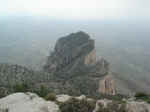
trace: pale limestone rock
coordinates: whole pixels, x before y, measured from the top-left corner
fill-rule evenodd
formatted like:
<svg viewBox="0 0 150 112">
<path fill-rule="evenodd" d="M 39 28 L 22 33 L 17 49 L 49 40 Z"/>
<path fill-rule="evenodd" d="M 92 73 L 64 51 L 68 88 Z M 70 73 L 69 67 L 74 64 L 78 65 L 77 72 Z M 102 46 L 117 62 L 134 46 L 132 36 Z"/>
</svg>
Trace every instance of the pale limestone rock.
<svg viewBox="0 0 150 112">
<path fill-rule="evenodd" d="M 103 80 L 100 80 L 100 84 L 99 89 L 100 93 L 110 95 L 116 95 L 116 89 L 115 80 L 114 80 L 112 75 L 108 75 L 106 76 L 105 76 Z"/>
<path fill-rule="evenodd" d="M 150 104 L 148 104 L 145 102 L 131 101 L 127 100 L 126 99 L 127 103 L 125 107 L 126 112 L 150 112 Z M 95 112 L 96 112 L 100 109 L 99 104 L 100 104 L 105 108 L 107 109 L 109 104 L 113 103 L 115 101 L 104 99 L 103 100 L 99 100 L 96 102 L 96 106 L 94 110 L 92 111 Z"/>
<path fill-rule="evenodd" d="M 96 50 L 95 49 L 91 51 L 85 58 L 85 65 L 90 66 L 88 65 L 93 65 L 97 63 L 96 58 Z"/>
<path fill-rule="evenodd" d="M 104 108 L 107 108 L 107 106 L 110 102 L 111 103 L 113 102 L 111 100 L 103 99 L 104 100 L 99 100 L 96 102 L 96 106 L 94 110 L 93 111 L 93 112 L 97 112 L 99 109 L 100 108 L 99 105 L 100 104 L 104 106 Z"/>
<path fill-rule="evenodd" d="M 128 102 L 127 105 L 127 111 L 130 112 L 150 112 L 150 105 L 145 102 L 141 102 L 131 101 L 132 102 Z"/>
<path fill-rule="evenodd" d="M 57 95 L 56 97 L 58 98 L 56 99 L 58 102 L 62 102 L 62 103 L 67 101 L 72 97 L 68 95 Z"/>
<path fill-rule="evenodd" d="M 95 100 L 91 98 L 87 98 L 87 102 L 88 101 L 94 102 Z"/>
<path fill-rule="evenodd" d="M 87 96 L 83 95 L 77 97 L 73 97 L 68 95 L 62 94 L 63 95 L 59 95 L 55 96 L 58 98 L 56 99 L 58 102 L 62 102 L 62 103 L 67 101 L 72 98 L 74 98 L 78 100 L 82 100 L 87 98 L 85 97 Z M 92 101 L 93 99 L 88 98 L 87 100 Z"/>
<path fill-rule="evenodd" d="M 80 100 L 86 99 L 86 96 L 84 95 L 82 95 L 78 97 L 74 97 L 77 99 Z"/>
<path fill-rule="evenodd" d="M 60 112 L 58 105 L 57 105 L 53 102 L 49 101 L 45 101 L 45 100 L 39 97 L 35 94 L 31 93 L 16 93 L 0 99 L 0 112 Z M 126 99 L 127 104 L 125 108 L 126 110 L 126 112 L 150 112 L 150 104 L 148 104 L 145 102 L 131 101 Z M 104 108 L 108 108 L 108 105 L 114 102 L 114 101 L 106 99 L 101 99 L 103 100 L 99 100 L 96 102 L 96 106 L 93 112 L 97 112 L 99 109 L 100 108 L 99 105 L 100 103 Z M 67 95 L 57 95 L 57 101 L 65 102 L 71 98 L 71 96 Z M 89 99 L 82 95 L 79 97 L 73 97 L 80 100 L 85 99 Z M 91 98 L 90 100 L 92 100 Z"/>
<path fill-rule="evenodd" d="M 1 99 L 0 100 L 0 110 L 8 109 L 9 111 L 10 112 L 58 112 L 59 110 L 58 104 L 57 106 L 54 102 L 49 101 L 45 101 L 45 100 L 39 97 L 35 94 L 31 93 L 15 93 Z M 4 112 L 6 111 L 1 111 Z"/>
</svg>

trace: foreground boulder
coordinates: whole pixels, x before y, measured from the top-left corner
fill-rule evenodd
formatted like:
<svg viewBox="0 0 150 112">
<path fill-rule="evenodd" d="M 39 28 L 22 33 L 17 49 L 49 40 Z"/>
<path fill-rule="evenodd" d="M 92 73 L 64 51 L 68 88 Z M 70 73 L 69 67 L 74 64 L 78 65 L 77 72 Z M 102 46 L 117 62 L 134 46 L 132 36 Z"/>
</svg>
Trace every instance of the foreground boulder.
<svg viewBox="0 0 150 112">
<path fill-rule="evenodd" d="M 45 100 L 39 97 L 35 94 L 31 93 L 15 93 L 17 94 L 13 94 L 8 96 L 1 99 L 0 100 L 0 112 L 58 112 L 59 108 L 58 109 L 58 105 L 57 105 L 53 102 L 49 101 L 45 101 Z"/>
<path fill-rule="evenodd" d="M 33 93 L 29 93 L 30 92 L 26 93 L 15 93 L 0 99 L 0 112 L 60 112 L 59 106 L 61 105 L 56 104 L 56 102 L 62 104 L 67 102 L 73 98 L 77 100 L 75 101 L 81 101 L 87 98 L 83 95 L 82 95 L 78 97 L 74 97 L 67 95 L 61 94 L 63 95 L 57 95 L 56 101 L 46 101 L 42 98 L 41 98 L 35 94 Z M 74 103 L 73 101 L 72 103 Z"/>
</svg>

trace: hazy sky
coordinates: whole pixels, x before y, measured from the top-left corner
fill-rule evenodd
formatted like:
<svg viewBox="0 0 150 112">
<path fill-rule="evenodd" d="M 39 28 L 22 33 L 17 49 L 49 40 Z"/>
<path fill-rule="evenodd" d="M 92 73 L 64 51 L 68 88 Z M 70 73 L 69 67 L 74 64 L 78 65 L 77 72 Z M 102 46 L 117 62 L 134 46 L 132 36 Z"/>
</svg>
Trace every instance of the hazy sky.
<svg viewBox="0 0 150 112">
<path fill-rule="evenodd" d="M 21 15 L 25 14 L 34 15 L 43 15 L 50 16 L 51 18 L 55 18 L 66 19 L 64 18 L 73 19 L 118 19 L 123 18 L 121 19 L 135 18 L 139 19 L 140 18 L 149 18 L 150 16 L 150 0 L 0 0 L 0 15 Z"/>
</svg>

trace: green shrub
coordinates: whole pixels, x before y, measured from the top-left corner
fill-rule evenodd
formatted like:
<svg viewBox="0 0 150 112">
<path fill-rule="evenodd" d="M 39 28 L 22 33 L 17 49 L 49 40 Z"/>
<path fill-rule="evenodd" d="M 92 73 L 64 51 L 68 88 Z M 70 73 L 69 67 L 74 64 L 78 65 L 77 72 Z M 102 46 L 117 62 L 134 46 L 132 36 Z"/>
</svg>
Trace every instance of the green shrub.
<svg viewBox="0 0 150 112">
<path fill-rule="evenodd" d="M 33 91 L 41 97 L 45 98 L 48 94 L 50 92 L 46 86 L 42 85 L 41 85 L 39 90 Z"/>
<path fill-rule="evenodd" d="M 106 108 L 103 106 L 105 105 L 99 104 L 99 110 L 96 112 L 127 112 L 126 107 L 126 105 L 124 104 L 120 104 L 119 102 L 113 101 L 113 102 L 108 104 Z"/>
<path fill-rule="evenodd" d="M 6 88 L 0 87 L 0 98 L 4 97 L 8 95 L 8 92 Z"/>
<path fill-rule="evenodd" d="M 80 100 L 74 99 L 76 98 L 71 98 L 71 99 L 67 101 L 64 103 L 60 104 L 60 108 L 61 112 L 92 112 L 94 110 L 95 106 L 95 102 L 91 101 L 87 101 L 86 99 Z"/>
<path fill-rule="evenodd" d="M 21 84 L 17 84 L 13 86 L 13 91 L 16 92 L 28 92 L 29 88 L 29 86 L 27 84 L 23 83 Z"/>
<path fill-rule="evenodd" d="M 54 93 L 49 93 L 45 98 L 46 100 L 55 101 L 56 99 L 56 94 Z"/>
<path fill-rule="evenodd" d="M 0 107 L 0 112 L 9 112 L 9 109 L 8 108 L 4 109 L 1 109 Z"/>
<path fill-rule="evenodd" d="M 136 93 L 135 96 L 137 98 L 145 97 L 149 96 L 145 93 L 139 92 L 141 93 Z"/>
<path fill-rule="evenodd" d="M 95 98 L 98 99 L 104 99 L 105 98 L 111 100 L 118 101 L 122 101 L 122 99 L 127 98 L 129 98 L 127 96 L 119 94 L 113 95 L 100 94 L 100 95 Z"/>
<path fill-rule="evenodd" d="M 135 94 L 136 100 L 142 100 L 150 104 L 150 96 L 144 93 L 137 93 Z"/>
<path fill-rule="evenodd" d="M 146 102 L 149 104 L 150 104 L 150 100 L 149 98 Z"/>
</svg>

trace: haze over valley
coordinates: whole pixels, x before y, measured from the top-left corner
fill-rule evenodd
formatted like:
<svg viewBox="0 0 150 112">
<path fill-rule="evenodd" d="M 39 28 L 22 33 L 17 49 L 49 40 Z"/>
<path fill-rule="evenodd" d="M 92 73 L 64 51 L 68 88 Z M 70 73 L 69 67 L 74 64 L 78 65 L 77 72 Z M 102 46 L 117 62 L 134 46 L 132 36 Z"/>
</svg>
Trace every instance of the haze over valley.
<svg viewBox="0 0 150 112">
<path fill-rule="evenodd" d="M 47 59 L 46 58 L 49 54 L 49 50 L 53 51 L 54 46 L 57 39 L 67 34 L 78 31 L 84 31 L 88 33 L 91 37 L 95 39 L 97 54 L 97 56 L 101 56 L 108 60 L 111 66 L 112 71 L 120 75 L 118 77 L 124 80 L 131 80 L 131 82 L 136 83 L 138 88 L 139 87 L 146 89 L 148 88 L 150 76 L 149 65 L 150 65 L 149 56 L 150 56 L 149 49 L 150 48 L 149 43 L 150 39 L 149 37 L 150 33 L 149 31 L 150 27 L 150 23 L 146 21 L 141 21 L 137 22 L 133 21 L 111 21 L 107 20 L 91 21 L 55 20 L 50 19 L 50 18 L 26 16 L 22 16 L 18 17 L 14 17 L 10 19 L 8 17 L 0 20 L 0 24 L 1 29 L 0 34 L 1 38 L 0 39 L 0 49 L 1 53 L 0 58 L 0 62 L 3 63 L 19 64 L 36 70 L 41 70 L 42 66 L 43 66 Z"/>
</svg>

